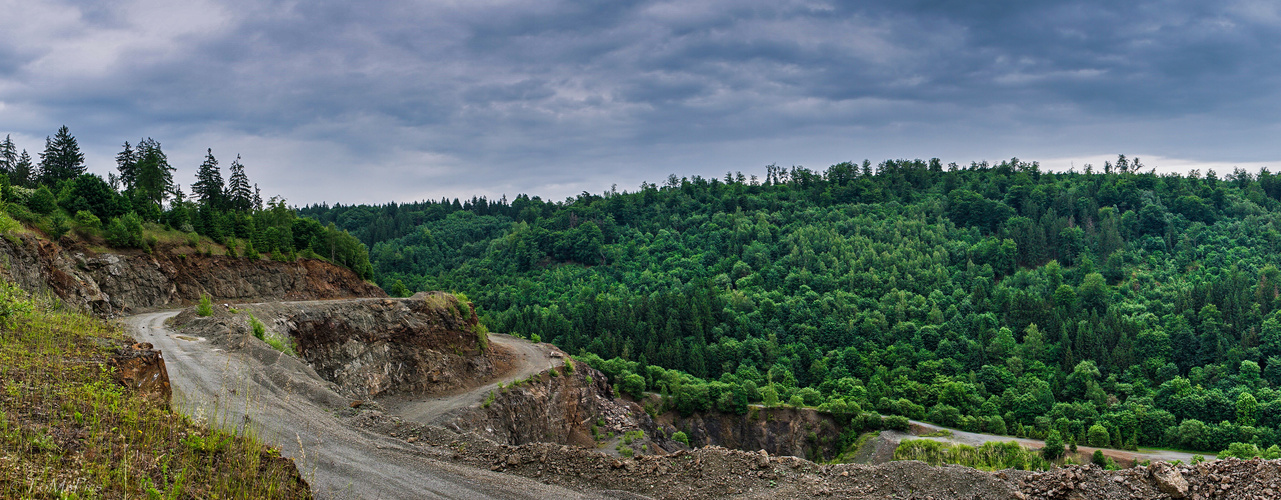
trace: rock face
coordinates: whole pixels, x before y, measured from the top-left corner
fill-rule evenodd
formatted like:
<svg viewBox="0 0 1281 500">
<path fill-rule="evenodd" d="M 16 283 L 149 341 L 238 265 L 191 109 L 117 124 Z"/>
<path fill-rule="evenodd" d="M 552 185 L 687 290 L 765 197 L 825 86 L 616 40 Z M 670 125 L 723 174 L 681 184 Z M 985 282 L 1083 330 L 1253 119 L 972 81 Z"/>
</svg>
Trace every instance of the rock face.
<svg viewBox="0 0 1281 500">
<path fill-rule="evenodd" d="M 149 400 L 157 402 L 168 403 L 172 394 L 170 383 L 162 354 L 149 343 L 136 343 L 130 346 L 122 348 L 108 361 L 108 365 L 116 369 L 116 379 L 124 386 L 139 393 Z"/>
<path fill-rule="evenodd" d="M 651 441 L 676 449 L 660 433 L 658 426 L 638 405 L 613 398 L 605 375 L 579 362 L 571 372 L 563 366 L 556 369 L 556 377 L 548 370 L 526 380 L 493 391 L 486 404 L 460 415 L 453 423 L 456 428 L 475 431 L 495 441 L 515 445 L 536 442 L 595 446 L 592 426 L 600 436 L 609 433 L 619 436 L 630 430 L 643 430 Z"/>
<path fill-rule="evenodd" d="M 493 360 L 485 354 L 475 330 L 478 320 L 471 304 L 460 304 L 451 294 L 438 293 L 406 299 L 387 299 L 361 302 L 356 306 L 312 307 L 284 318 L 285 331 L 297 341 L 300 355 L 325 379 L 335 383 L 345 395 L 358 398 L 372 398 L 394 393 L 433 394 L 460 388 L 495 375 L 496 368 Z"/>
<path fill-rule="evenodd" d="M 832 458 L 839 452 L 836 448 L 841 429 L 831 416 L 810 409 L 750 407 L 747 414 L 741 415 L 716 412 L 696 413 L 686 417 L 674 412 L 670 412 L 659 417 L 659 421 L 670 428 L 670 432 L 683 431 L 689 436 L 692 446 L 714 445 L 747 451 L 764 450 L 773 455 L 790 455 L 818 461 Z"/>
<path fill-rule="evenodd" d="M 263 323 L 268 334 L 294 341 L 299 357 L 321 378 L 333 384 L 333 390 L 346 398 L 363 400 L 393 395 L 431 395 L 474 386 L 495 376 L 499 369 L 497 356 L 482 347 L 481 337 L 476 333 L 477 318 L 471 304 L 460 304 L 450 293 L 419 294 L 409 299 L 390 298 L 292 303 L 265 303 L 240 306 L 234 314 L 229 308 L 215 307 L 214 317 L 198 318 L 190 308 L 173 319 L 189 335 L 207 337 L 231 350 L 242 349 L 251 339 L 250 314 Z"/>
<path fill-rule="evenodd" d="M 318 260 L 282 262 L 173 254 L 160 249 L 153 255 L 137 251 L 98 254 L 83 248 L 68 251 L 54 242 L 19 234 L 14 240 L 0 239 L 0 258 L 7 262 L 8 277 L 30 292 L 50 291 L 68 303 L 84 310 L 107 316 L 147 309 L 169 307 L 198 300 L 203 292 L 223 301 L 274 300 L 297 300 L 385 296 L 381 289 L 362 280 L 349 270 Z"/>
</svg>

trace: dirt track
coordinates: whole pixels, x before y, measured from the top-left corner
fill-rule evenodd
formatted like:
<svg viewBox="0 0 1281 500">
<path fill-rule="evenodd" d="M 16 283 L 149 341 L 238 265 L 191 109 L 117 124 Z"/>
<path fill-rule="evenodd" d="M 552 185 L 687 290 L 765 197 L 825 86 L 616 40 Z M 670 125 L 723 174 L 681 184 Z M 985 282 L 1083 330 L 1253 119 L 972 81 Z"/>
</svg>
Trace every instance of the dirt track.
<svg viewBox="0 0 1281 500">
<path fill-rule="evenodd" d="M 466 408 L 482 401 L 490 391 L 496 389 L 499 382 L 508 383 L 514 380 L 528 378 L 547 369 L 557 366 L 561 360 L 551 356 L 552 349 L 545 344 L 536 344 L 504 334 L 490 334 L 489 340 L 492 347 L 507 350 L 512 356 L 515 365 L 508 373 L 488 384 L 457 394 L 421 399 L 396 398 L 384 402 L 391 412 L 409 421 L 424 424 L 438 423 L 454 411 Z"/>
<path fill-rule="evenodd" d="M 329 390 L 302 362 L 267 348 L 255 346 L 230 353 L 206 339 L 174 333 L 163 322 L 179 312 L 171 311 L 135 315 L 125 319 L 139 342 L 149 342 L 163 352 L 174 392 L 175 406 L 186 415 L 240 431 L 248 430 L 279 448 L 284 456 L 294 459 L 318 498 L 602 498 L 600 493 L 575 491 L 540 483 L 533 480 L 455 465 L 432 457 L 447 457 L 449 452 L 362 430 L 346 424 L 337 414 L 345 407 L 345 399 Z M 546 368 L 546 360 L 528 357 L 514 376 Z M 462 396 L 475 396 L 474 390 L 446 403 L 452 407 L 467 404 Z M 523 342 L 509 337 L 500 344 L 518 346 Z"/>
</svg>

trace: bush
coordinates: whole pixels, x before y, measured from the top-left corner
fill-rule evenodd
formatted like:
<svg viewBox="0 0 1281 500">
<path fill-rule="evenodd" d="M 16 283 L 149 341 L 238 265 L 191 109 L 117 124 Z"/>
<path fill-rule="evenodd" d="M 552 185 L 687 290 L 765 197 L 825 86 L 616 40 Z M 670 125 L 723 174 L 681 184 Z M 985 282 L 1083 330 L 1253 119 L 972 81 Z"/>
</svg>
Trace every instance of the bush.
<svg viewBox="0 0 1281 500">
<path fill-rule="evenodd" d="M 1045 440 L 1045 444 L 1041 451 L 1044 458 L 1048 460 L 1054 460 L 1064 455 L 1064 445 L 1060 433 L 1056 430 L 1050 430 Z"/>
<path fill-rule="evenodd" d="M 31 210 L 37 213 L 46 215 L 52 212 L 56 207 L 56 197 L 47 186 L 41 186 L 28 200 L 27 205 Z"/>
<path fill-rule="evenodd" d="M 246 240 L 246 247 L 244 251 L 244 257 L 251 260 L 259 260 L 261 256 L 255 249 L 252 240 Z"/>
<path fill-rule="evenodd" d="M 265 339 L 265 325 L 254 317 L 253 314 L 249 314 L 249 321 L 252 333 L 255 337 L 261 340 Z"/>
<path fill-rule="evenodd" d="M 124 248 L 137 248 L 142 246 L 143 242 L 142 235 L 143 235 L 142 220 L 137 214 L 130 212 L 130 213 L 112 220 L 107 229 L 106 234 L 107 243 L 113 247 Z"/>
<path fill-rule="evenodd" d="M 202 294 L 196 310 L 197 315 L 203 317 L 207 317 L 213 314 L 211 298 L 208 294 Z"/>
<path fill-rule="evenodd" d="M 46 233 L 52 240 L 56 241 L 60 239 L 71 229 L 67 218 L 60 213 L 54 213 L 49 219 L 48 223 L 44 227 Z"/>
<path fill-rule="evenodd" d="M 690 446 L 689 438 L 688 438 L 687 434 L 682 431 L 678 431 L 672 435 L 672 440 L 679 442 L 687 446 Z"/>
<path fill-rule="evenodd" d="M 1099 467 L 1106 468 L 1107 464 L 1106 458 L 1101 450 L 1095 450 L 1092 456 L 1092 463 L 1099 466 Z"/>
<path fill-rule="evenodd" d="M 1111 438 L 1107 429 L 1101 425 L 1095 424 L 1090 427 L 1088 431 L 1088 443 L 1094 447 L 1106 447 L 1110 446 Z"/>
<path fill-rule="evenodd" d="M 101 219 L 88 210 L 80 210 L 75 215 L 75 220 L 77 224 L 84 228 L 91 229 L 99 229 L 101 226 Z"/>
</svg>

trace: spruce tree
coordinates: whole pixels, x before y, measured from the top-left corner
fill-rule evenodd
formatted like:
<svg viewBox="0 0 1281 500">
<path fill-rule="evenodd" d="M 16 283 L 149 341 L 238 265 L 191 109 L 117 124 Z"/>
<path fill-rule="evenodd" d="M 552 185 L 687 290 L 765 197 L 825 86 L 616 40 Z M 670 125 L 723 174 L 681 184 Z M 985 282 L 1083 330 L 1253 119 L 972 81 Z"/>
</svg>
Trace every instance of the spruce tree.
<svg viewBox="0 0 1281 500">
<path fill-rule="evenodd" d="M 9 135 L 6 135 L 4 141 L 0 143 L 0 174 L 8 175 L 12 175 L 13 170 L 18 160 L 16 147 Z"/>
<path fill-rule="evenodd" d="M 192 192 L 197 198 L 200 203 L 215 209 L 223 208 L 224 192 L 224 183 L 217 162 L 210 147 L 207 151 L 206 159 L 199 167 L 196 175 L 197 181 L 191 185 Z"/>
<path fill-rule="evenodd" d="M 32 158 L 24 148 L 14 167 L 13 172 L 10 178 L 12 184 L 17 186 L 30 187 L 34 180 L 34 164 Z"/>
<path fill-rule="evenodd" d="M 137 176 L 138 151 L 134 150 L 127 140 L 123 146 L 123 150 L 116 155 L 117 167 L 119 178 L 123 190 L 131 190 L 136 182 Z"/>
<path fill-rule="evenodd" d="M 85 172 L 84 155 L 80 150 L 75 137 L 70 134 L 67 126 L 62 125 L 53 138 L 47 137 L 45 149 L 41 154 L 40 183 L 48 185 L 54 185 L 60 181 L 74 178 Z"/>
<path fill-rule="evenodd" d="M 226 190 L 229 208 L 236 210 L 246 211 L 252 209 L 254 202 L 254 194 L 250 187 L 247 177 L 244 172 L 244 168 L 239 155 L 230 167 L 230 176 Z"/>
<path fill-rule="evenodd" d="M 139 159 L 136 165 L 137 174 L 133 191 L 143 199 L 158 206 L 162 205 L 165 200 L 171 194 L 173 185 L 172 174 L 175 169 L 168 164 L 167 157 L 162 150 L 159 142 L 149 138 L 138 143 L 137 152 Z"/>
</svg>

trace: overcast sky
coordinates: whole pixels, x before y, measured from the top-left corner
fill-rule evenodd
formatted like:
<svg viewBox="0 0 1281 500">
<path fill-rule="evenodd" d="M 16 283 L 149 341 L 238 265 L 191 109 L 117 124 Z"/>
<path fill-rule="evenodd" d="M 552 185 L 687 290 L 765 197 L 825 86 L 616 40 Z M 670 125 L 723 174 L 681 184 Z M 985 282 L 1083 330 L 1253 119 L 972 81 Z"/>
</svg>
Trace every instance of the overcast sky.
<svg viewBox="0 0 1281 500">
<path fill-rule="evenodd" d="M 377 202 L 527 193 L 558 200 L 582 191 L 633 190 L 643 181 L 659 181 L 669 174 L 719 176 L 728 170 L 760 175 L 768 163 L 822 168 L 841 161 L 939 157 L 945 162 L 996 161 L 1014 156 L 1063 169 L 1125 153 L 1161 169 L 1281 167 L 1281 12 L 1276 1 L 1055 2 L 1031 1 L 636 1 L 562 2 L 553 0 L 401 2 L 153 1 L 72 2 L 0 0 L 0 130 L 35 155 L 58 126 L 66 123 L 87 152 L 89 170 L 106 176 L 122 143 L 150 136 L 162 142 L 186 190 L 207 147 L 226 165 L 239 153 L 252 181 L 295 204 Z"/>
</svg>

